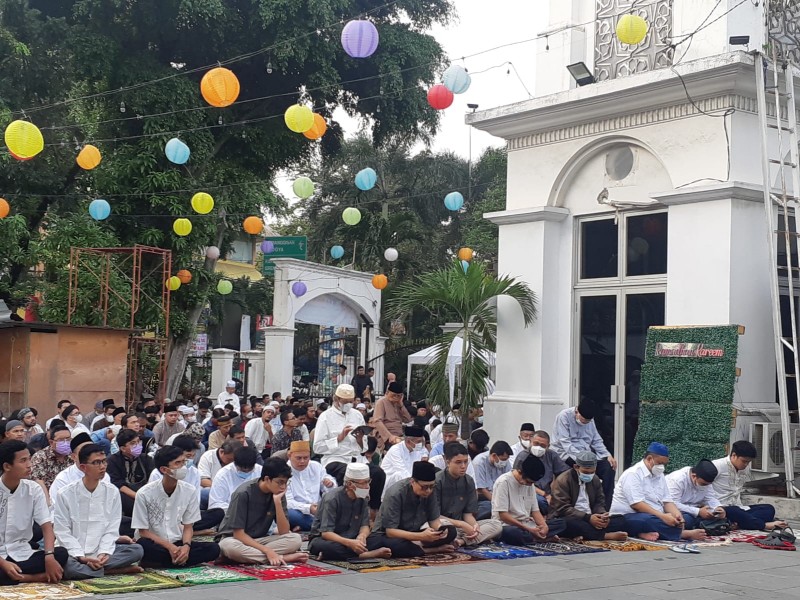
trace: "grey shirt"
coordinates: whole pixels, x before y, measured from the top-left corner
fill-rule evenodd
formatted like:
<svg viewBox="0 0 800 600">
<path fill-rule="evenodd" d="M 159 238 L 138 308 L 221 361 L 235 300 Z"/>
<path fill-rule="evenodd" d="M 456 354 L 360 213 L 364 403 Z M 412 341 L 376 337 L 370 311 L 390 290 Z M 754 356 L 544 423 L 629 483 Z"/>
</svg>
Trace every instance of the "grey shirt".
<svg viewBox="0 0 800 600">
<path fill-rule="evenodd" d="M 356 498 L 351 500 L 344 487 L 339 487 L 323 495 L 318 505 L 316 514 L 310 532 L 310 539 L 318 537 L 325 532 L 332 532 L 349 539 L 355 539 L 359 533 L 361 528 L 369 525 L 369 508 L 367 499 Z"/>
<path fill-rule="evenodd" d="M 269 531 L 275 519 L 275 505 L 272 494 L 262 492 L 258 486 L 260 479 L 253 479 L 239 486 L 233 493 L 225 516 L 219 528 L 218 539 L 232 536 L 235 529 L 243 529 L 251 538 L 261 538 L 269 535 Z M 287 502 L 285 496 L 282 499 L 284 514 L 288 514 Z"/>
<path fill-rule="evenodd" d="M 441 516 L 453 519 L 462 520 L 465 513 L 476 515 L 478 511 L 478 505 L 475 481 L 467 474 L 457 479 L 453 478 L 446 469 L 436 473 L 436 492 L 438 496 Z"/>
<path fill-rule="evenodd" d="M 571 470 L 564 460 L 553 450 L 547 449 L 545 453 L 540 459 L 544 465 L 545 469 L 545 473 L 543 477 L 535 482 L 535 487 L 548 493 L 551 493 L 551 485 L 554 479 L 563 472 Z M 514 456 L 514 468 L 520 468 L 521 463 L 531 454 L 527 451 L 523 451 Z"/>
<path fill-rule="evenodd" d="M 388 529 L 399 529 L 411 532 L 418 532 L 425 524 L 440 518 L 439 502 L 436 492 L 425 498 L 416 495 L 412 489 L 411 478 L 405 478 L 392 485 L 386 492 L 373 527 L 373 533 L 383 533 Z"/>
</svg>

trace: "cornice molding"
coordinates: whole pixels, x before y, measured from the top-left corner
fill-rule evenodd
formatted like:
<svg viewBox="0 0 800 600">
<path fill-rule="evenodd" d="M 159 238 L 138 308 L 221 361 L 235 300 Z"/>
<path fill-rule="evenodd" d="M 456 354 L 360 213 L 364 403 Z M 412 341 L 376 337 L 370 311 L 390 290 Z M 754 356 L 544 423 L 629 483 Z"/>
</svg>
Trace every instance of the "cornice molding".
<svg viewBox="0 0 800 600">
<path fill-rule="evenodd" d="M 488 213 L 484 213 L 483 217 L 496 225 L 508 225 L 543 221 L 556 222 L 564 220 L 570 213 L 568 209 L 560 207 L 543 206 L 529 208 L 515 209 Z"/>
<path fill-rule="evenodd" d="M 676 189 L 665 192 L 654 193 L 649 196 L 665 206 L 670 206 L 711 201 L 735 199 L 763 203 L 764 198 L 762 188 L 757 185 L 745 182 L 731 181 L 712 185 L 688 187 Z"/>
</svg>

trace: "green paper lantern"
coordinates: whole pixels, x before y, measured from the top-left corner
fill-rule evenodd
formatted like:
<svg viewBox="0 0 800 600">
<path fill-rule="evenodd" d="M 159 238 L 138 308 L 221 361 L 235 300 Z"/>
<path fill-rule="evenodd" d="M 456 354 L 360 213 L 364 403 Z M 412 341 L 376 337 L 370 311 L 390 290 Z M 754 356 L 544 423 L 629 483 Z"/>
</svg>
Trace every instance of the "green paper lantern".
<svg viewBox="0 0 800 600">
<path fill-rule="evenodd" d="M 223 295 L 227 295 L 231 293 L 233 289 L 232 283 L 228 280 L 223 279 L 218 282 L 217 286 L 217 290 L 219 294 Z"/>
<path fill-rule="evenodd" d="M 313 181 L 307 177 L 298 177 L 293 183 L 293 190 L 296 196 L 302 199 L 306 199 L 312 196 L 315 190 Z"/>
<path fill-rule="evenodd" d="M 361 220 L 362 216 L 360 210 L 353 207 L 349 207 L 343 210 L 342 217 L 343 221 L 348 225 L 353 226 L 358 224 Z"/>
</svg>

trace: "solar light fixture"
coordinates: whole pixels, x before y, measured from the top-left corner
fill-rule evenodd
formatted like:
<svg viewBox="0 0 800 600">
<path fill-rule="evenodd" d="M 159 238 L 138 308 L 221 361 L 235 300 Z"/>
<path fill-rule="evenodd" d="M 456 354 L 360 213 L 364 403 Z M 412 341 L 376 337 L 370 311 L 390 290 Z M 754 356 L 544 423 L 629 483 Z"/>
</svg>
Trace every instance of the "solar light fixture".
<svg viewBox="0 0 800 600">
<path fill-rule="evenodd" d="M 579 86 L 583 86 L 595 83 L 596 79 L 583 62 L 579 62 L 567 66 L 567 70 Z"/>
<path fill-rule="evenodd" d="M 733 46 L 748 46 L 750 41 L 750 35 L 743 35 L 741 36 L 729 36 L 729 44 Z"/>
</svg>

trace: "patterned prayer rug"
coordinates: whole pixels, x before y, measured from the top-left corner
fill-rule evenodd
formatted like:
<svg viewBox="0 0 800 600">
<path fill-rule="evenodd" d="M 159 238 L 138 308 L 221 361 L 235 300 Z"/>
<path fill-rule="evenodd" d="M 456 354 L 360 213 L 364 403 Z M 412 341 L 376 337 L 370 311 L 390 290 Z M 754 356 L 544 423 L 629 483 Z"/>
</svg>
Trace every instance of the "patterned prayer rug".
<svg viewBox="0 0 800 600">
<path fill-rule="evenodd" d="M 215 536 L 211 535 L 202 535 L 198 536 L 194 536 L 192 539 L 193 542 L 214 542 L 215 540 Z"/>
<path fill-rule="evenodd" d="M 401 559 L 387 559 L 376 558 L 350 561 L 319 561 L 343 569 L 363 573 L 371 573 L 398 570 L 417 569 L 421 565 L 410 564 Z"/>
<path fill-rule="evenodd" d="M 458 552 L 482 559 L 496 559 L 500 560 L 522 558 L 527 558 L 539 556 L 553 556 L 555 553 L 542 550 L 535 550 L 531 548 L 519 547 L 499 543 L 495 544 L 485 544 L 474 547 L 465 547 L 458 550 Z"/>
<path fill-rule="evenodd" d="M 323 568 L 308 564 L 288 564 L 290 565 L 276 567 L 269 565 L 238 565 L 226 566 L 223 568 L 264 581 L 291 579 L 297 578 L 322 576 L 339 574 L 340 572 L 335 570 Z"/>
<path fill-rule="evenodd" d="M 162 575 L 153 571 L 147 571 L 138 574 L 118 575 L 107 576 L 100 578 L 72 582 L 74 586 L 83 591 L 98 594 L 109 594 L 126 593 L 183 587 L 185 584 L 173 578 Z"/>
<path fill-rule="evenodd" d="M 662 551 L 670 549 L 665 545 L 659 545 L 650 543 L 643 540 L 634 539 L 630 539 L 626 541 L 584 541 L 583 544 L 593 548 L 600 548 L 625 552 L 638 551 Z"/>
<path fill-rule="evenodd" d="M 609 550 L 603 548 L 586 546 L 580 543 L 565 540 L 561 540 L 556 542 L 542 542 L 529 544 L 524 547 L 538 551 L 547 552 L 556 555 L 565 555 L 604 552 Z"/>
<path fill-rule="evenodd" d="M 155 570 L 154 572 L 171 578 L 189 585 L 198 585 L 223 583 L 258 579 L 256 577 L 235 572 L 224 568 L 207 565 L 180 569 L 173 569 Z"/>
<path fill-rule="evenodd" d="M 0 597 L 4 600 L 64 600 L 89 596 L 87 593 L 64 584 L 29 583 L 12 586 L 4 586 L 0 588 Z"/>
<path fill-rule="evenodd" d="M 483 558 L 469 555 L 458 552 L 450 553 L 438 553 L 425 555 L 421 557 L 408 558 L 403 560 L 411 565 L 432 566 L 439 566 L 451 564 L 456 564 L 484 560 Z"/>
</svg>

